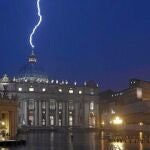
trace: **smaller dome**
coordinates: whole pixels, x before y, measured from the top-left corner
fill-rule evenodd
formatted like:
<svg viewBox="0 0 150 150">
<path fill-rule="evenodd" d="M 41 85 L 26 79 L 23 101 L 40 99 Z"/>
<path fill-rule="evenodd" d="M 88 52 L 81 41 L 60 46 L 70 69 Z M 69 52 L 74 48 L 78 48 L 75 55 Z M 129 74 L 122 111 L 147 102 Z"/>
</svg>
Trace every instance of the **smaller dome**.
<svg viewBox="0 0 150 150">
<path fill-rule="evenodd" d="M 32 54 L 30 56 L 27 64 L 21 68 L 18 75 L 15 79 L 16 82 L 22 82 L 20 81 L 27 82 L 41 82 L 48 83 L 48 78 L 46 73 L 38 66 L 36 57 L 33 51 L 32 50 Z"/>
<path fill-rule="evenodd" d="M 0 81 L 3 83 L 8 83 L 10 81 L 8 76 L 9 75 L 5 74 L 4 75 Z"/>
</svg>

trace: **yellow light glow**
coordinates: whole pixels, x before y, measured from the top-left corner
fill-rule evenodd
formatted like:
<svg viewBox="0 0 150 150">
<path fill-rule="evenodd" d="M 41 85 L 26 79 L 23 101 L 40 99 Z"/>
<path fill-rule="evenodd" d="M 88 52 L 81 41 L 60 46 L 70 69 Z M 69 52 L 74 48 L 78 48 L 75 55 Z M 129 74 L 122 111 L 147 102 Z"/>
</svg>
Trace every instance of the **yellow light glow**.
<svg viewBox="0 0 150 150">
<path fill-rule="evenodd" d="M 124 143 L 120 142 L 113 142 L 112 144 L 112 148 L 116 150 L 123 150 L 125 147 Z"/>
<path fill-rule="evenodd" d="M 116 119 L 113 120 L 113 124 L 119 125 L 123 123 L 123 120 L 119 117 L 118 116 L 114 118 Z"/>
<path fill-rule="evenodd" d="M 143 132 L 140 132 L 139 135 L 140 140 L 144 139 L 143 138 Z"/>
<path fill-rule="evenodd" d="M 5 122 L 1 122 L 1 123 L 4 127 L 5 123 Z"/>
<path fill-rule="evenodd" d="M 142 89 L 141 88 L 137 88 L 137 98 L 140 99 L 142 98 Z"/>
<path fill-rule="evenodd" d="M 144 125 L 143 122 L 139 122 L 139 125 L 142 126 Z"/>
<path fill-rule="evenodd" d="M 106 123 L 103 121 L 100 123 L 103 125 Z"/>
</svg>

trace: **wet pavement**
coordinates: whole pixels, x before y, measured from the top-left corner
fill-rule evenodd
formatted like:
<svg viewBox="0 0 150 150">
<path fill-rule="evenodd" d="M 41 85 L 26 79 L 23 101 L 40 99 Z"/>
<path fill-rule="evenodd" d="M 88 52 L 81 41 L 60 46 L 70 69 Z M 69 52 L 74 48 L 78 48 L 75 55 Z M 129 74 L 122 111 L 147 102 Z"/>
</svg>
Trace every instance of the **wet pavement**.
<svg viewBox="0 0 150 150">
<path fill-rule="evenodd" d="M 106 135 L 112 136 L 113 134 L 102 132 L 99 133 L 95 132 L 85 132 L 65 133 L 59 132 L 41 131 L 37 131 L 39 132 L 30 133 L 22 135 L 22 138 L 26 139 L 27 143 L 25 146 L 21 146 L 6 148 L 0 148 L 0 150 L 150 150 L 150 142 L 146 141 L 140 141 L 134 142 L 124 141 L 119 142 L 113 141 L 108 140 L 108 136 Z M 129 135 L 129 139 L 131 137 L 137 137 L 142 138 L 139 136 L 146 136 L 144 133 L 139 132 L 132 134 L 133 136 Z M 122 137 L 125 137 L 126 135 L 121 134 Z"/>
</svg>

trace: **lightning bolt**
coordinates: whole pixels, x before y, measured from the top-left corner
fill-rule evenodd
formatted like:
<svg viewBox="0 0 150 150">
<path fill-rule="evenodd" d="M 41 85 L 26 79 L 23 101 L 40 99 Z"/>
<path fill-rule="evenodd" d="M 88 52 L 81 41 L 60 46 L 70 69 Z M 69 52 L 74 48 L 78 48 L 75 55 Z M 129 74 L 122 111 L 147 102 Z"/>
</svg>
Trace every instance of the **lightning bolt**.
<svg viewBox="0 0 150 150">
<path fill-rule="evenodd" d="M 30 35 L 30 44 L 33 49 L 35 47 L 33 43 L 33 36 L 35 33 L 37 29 L 40 25 L 42 21 L 42 17 L 40 7 L 40 0 L 37 0 L 37 7 L 39 19 L 38 23 L 37 23 L 33 29 L 31 34 Z"/>
</svg>

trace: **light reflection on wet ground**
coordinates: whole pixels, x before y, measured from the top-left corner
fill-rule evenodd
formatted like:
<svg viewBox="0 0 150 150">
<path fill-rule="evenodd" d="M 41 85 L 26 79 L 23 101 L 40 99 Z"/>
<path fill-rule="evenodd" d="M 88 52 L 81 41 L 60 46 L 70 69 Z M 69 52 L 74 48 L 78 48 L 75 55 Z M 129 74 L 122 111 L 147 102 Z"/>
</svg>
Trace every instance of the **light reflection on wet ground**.
<svg viewBox="0 0 150 150">
<path fill-rule="evenodd" d="M 104 138 L 104 136 L 110 133 L 106 133 L 102 132 L 100 134 L 98 133 L 93 132 L 75 133 L 67 133 L 42 131 L 37 133 L 30 133 L 23 135 L 23 138 L 27 140 L 27 144 L 25 146 L 21 146 L 8 148 L 1 148 L 0 150 L 45 150 L 150 150 L 150 143 L 143 143 L 139 142 L 135 143 L 115 142 L 110 142 Z M 115 147 L 116 147 L 116 149 L 112 149 Z M 70 136 L 73 135 L 73 137 Z M 138 132 L 137 135 L 139 134 Z"/>
</svg>

